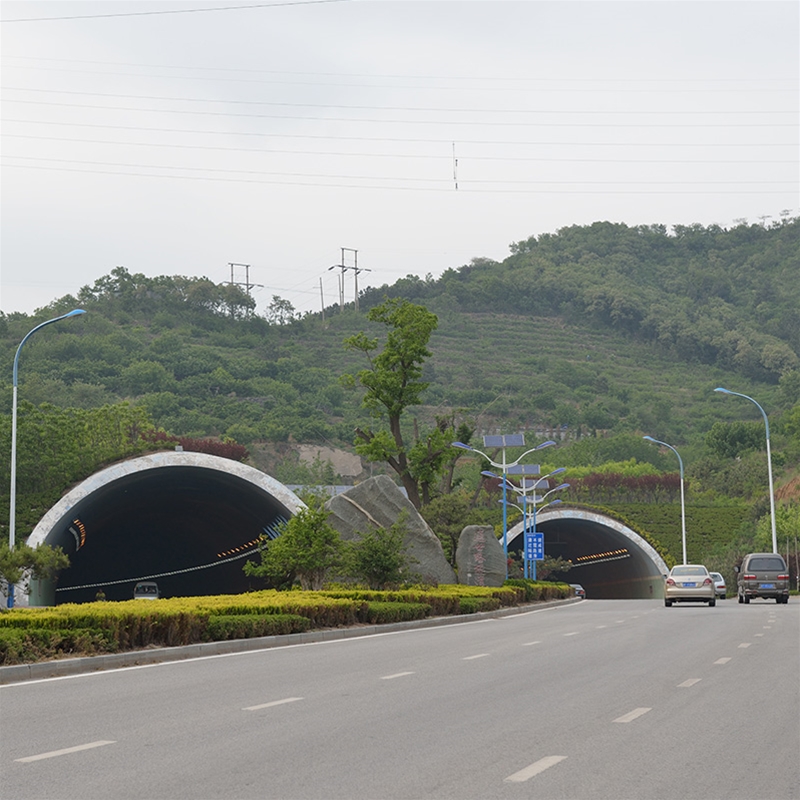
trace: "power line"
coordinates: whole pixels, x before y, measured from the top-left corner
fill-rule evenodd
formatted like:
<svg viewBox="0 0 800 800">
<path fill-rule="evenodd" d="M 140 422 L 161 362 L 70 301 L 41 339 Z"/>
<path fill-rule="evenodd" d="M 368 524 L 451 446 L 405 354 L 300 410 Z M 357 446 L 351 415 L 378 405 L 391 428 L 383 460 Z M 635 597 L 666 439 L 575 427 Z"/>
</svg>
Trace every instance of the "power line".
<svg viewBox="0 0 800 800">
<path fill-rule="evenodd" d="M 350 0 L 285 0 L 284 2 L 264 3 L 235 6 L 228 6 L 205 8 L 178 9 L 153 11 L 108 13 L 102 14 L 64 16 L 55 17 L 23 18 L 0 20 L 3 23 L 36 22 L 128 17 L 151 16 L 161 15 L 234 11 L 252 9 L 291 6 L 346 2 Z"/>
</svg>

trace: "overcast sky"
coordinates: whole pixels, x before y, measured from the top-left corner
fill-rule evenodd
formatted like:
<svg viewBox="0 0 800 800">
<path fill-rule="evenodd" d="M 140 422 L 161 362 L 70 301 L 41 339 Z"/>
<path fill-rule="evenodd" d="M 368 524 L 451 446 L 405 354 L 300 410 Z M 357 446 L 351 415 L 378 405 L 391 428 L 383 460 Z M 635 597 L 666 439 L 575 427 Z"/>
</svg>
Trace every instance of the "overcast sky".
<svg viewBox="0 0 800 800">
<path fill-rule="evenodd" d="M 481 257 L 503 260 L 514 241 L 600 220 L 637 224 L 734 224 L 739 219 L 766 224 L 800 213 L 798 162 L 798 77 L 800 73 L 800 5 L 796 2 L 649 2 L 544 2 L 384 0 L 160 2 L 18 2 L 2 1 L 2 263 L 0 310 L 29 312 L 97 280 L 118 265 L 149 275 L 205 276 L 217 282 L 250 280 L 261 312 L 276 294 L 304 313 L 339 301 L 339 270 L 330 266 L 359 264 L 358 286 L 390 284 L 407 274 L 435 276 Z M 355 272 L 346 270 L 344 291 L 352 301 Z"/>
</svg>

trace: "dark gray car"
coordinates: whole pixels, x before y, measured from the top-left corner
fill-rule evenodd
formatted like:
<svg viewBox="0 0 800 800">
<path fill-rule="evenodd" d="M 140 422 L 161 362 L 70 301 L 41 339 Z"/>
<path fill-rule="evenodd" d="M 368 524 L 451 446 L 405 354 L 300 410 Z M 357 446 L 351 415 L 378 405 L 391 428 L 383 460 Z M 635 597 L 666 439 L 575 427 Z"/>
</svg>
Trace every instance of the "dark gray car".
<svg viewBox="0 0 800 800">
<path fill-rule="evenodd" d="M 775 599 L 777 603 L 788 603 L 789 595 L 789 576 L 785 561 L 781 555 L 774 553 L 752 553 L 744 557 L 741 567 L 736 567 L 738 603 L 749 603 L 751 598 Z"/>
</svg>

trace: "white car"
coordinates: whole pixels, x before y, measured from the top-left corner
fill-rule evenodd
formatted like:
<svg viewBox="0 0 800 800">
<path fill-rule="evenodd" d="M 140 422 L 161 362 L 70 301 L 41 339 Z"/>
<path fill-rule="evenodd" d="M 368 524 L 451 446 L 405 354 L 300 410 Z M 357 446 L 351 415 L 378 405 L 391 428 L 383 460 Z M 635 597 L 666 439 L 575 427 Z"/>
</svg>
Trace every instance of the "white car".
<svg viewBox="0 0 800 800">
<path fill-rule="evenodd" d="M 702 565 L 680 565 L 672 568 L 665 581 L 665 606 L 670 607 L 676 602 L 707 602 L 710 608 L 716 605 L 716 593 L 714 583 L 706 567 Z"/>
<path fill-rule="evenodd" d="M 725 580 L 721 574 L 717 572 L 709 572 L 710 575 L 714 583 L 716 595 L 721 599 L 726 599 L 726 587 Z"/>
</svg>

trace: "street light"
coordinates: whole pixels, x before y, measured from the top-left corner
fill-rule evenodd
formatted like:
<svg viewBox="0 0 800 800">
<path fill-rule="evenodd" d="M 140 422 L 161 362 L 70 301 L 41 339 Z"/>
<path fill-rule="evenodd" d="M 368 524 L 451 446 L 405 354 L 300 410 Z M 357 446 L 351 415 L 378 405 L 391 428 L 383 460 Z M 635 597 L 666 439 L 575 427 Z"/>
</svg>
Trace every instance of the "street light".
<svg viewBox="0 0 800 800">
<path fill-rule="evenodd" d="M 37 331 L 43 327 L 61 320 L 86 313 L 84 309 L 76 309 L 68 313 L 41 323 L 29 331 L 22 339 L 17 349 L 13 364 L 12 401 L 12 426 L 11 459 L 10 502 L 9 541 L 9 550 L 13 550 L 15 545 L 15 516 L 16 494 L 16 449 L 18 374 L 18 363 L 21 350 L 26 341 Z M 8 608 L 14 608 L 14 584 L 9 584 Z"/>
<path fill-rule="evenodd" d="M 681 514 L 682 536 L 682 542 L 683 564 L 687 564 L 687 553 L 686 536 L 685 513 L 684 484 L 684 468 L 682 459 L 676 448 L 664 442 L 647 435 L 642 437 L 649 441 L 666 447 L 673 451 L 678 458 L 680 467 Z"/>
<path fill-rule="evenodd" d="M 502 462 L 495 462 L 486 453 L 462 442 L 453 442 L 452 446 L 479 454 L 484 458 L 494 467 L 502 471 L 503 481 L 503 545 L 506 567 L 506 579 L 508 576 L 507 520 L 507 501 L 506 488 L 507 476 L 509 468 L 518 466 L 524 457 L 533 452 L 556 444 L 554 440 L 549 440 L 529 449 L 512 462 L 506 462 L 506 447 L 524 446 L 524 435 L 512 435 L 508 436 L 484 436 L 484 446 L 500 446 L 502 451 Z"/>
<path fill-rule="evenodd" d="M 528 575 L 528 560 L 525 556 L 526 552 L 524 541 L 524 537 L 527 532 L 527 523 L 529 516 L 527 510 L 527 494 L 533 490 L 533 510 L 532 514 L 533 524 L 533 532 L 537 533 L 536 526 L 537 503 L 541 502 L 554 492 L 569 488 L 570 483 L 563 483 L 551 489 L 540 497 L 536 497 L 536 489 L 553 475 L 560 474 L 566 471 L 566 467 L 560 467 L 541 477 L 535 478 L 530 486 L 524 487 L 524 478 L 522 479 L 523 485 L 519 487 L 504 478 L 502 480 L 503 489 L 509 488 L 515 491 L 518 496 L 522 497 L 523 503 L 522 508 L 515 504 L 510 504 L 522 511 L 523 517 L 523 551 L 526 579 Z M 484 470 L 481 474 L 489 477 L 500 478 L 497 474 Z M 544 505 L 560 504 L 562 500 L 554 500 Z M 535 577 L 536 566 L 534 561 L 534 581 Z M 502 502 L 506 503 L 505 496 Z"/>
<path fill-rule="evenodd" d="M 757 406 L 763 417 L 765 425 L 766 435 L 766 444 L 768 467 L 769 487 L 771 526 L 773 552 L 778 554 L 775 511 L 773 481 L 771 457 L 769 425 L 767 416 L 764 410 L 758 402 L 751 397 L 741 393 L 731 391 L 721 387 L 713 389 L 716 392 L 738 396 L 749 400 Z"/>
</svg>

